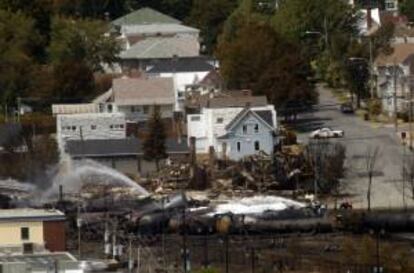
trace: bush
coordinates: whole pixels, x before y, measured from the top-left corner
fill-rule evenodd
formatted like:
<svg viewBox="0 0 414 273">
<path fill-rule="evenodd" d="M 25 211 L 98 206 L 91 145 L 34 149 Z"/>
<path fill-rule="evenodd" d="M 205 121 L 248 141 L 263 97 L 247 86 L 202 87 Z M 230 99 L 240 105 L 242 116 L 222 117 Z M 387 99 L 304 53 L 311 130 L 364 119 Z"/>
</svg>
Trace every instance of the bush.
<svg viewBox="0 0 414 273">
<path fill-rule="evenodd" d="M 369 101 L 368 106 L 369 111 L 370 115 L 375 116 L 377 116 L 381 114 L 382 112 L 382 105 L 380 100 L 376 99 L 374 100 Z"/>
</svg>

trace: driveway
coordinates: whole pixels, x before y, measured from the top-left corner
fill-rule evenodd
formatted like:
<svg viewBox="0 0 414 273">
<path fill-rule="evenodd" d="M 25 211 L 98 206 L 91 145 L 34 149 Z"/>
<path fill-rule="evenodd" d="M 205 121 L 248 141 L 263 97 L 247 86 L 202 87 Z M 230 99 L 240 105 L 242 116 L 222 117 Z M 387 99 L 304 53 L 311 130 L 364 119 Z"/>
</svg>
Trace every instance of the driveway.
<svg viewBox="0 0 414 273">
<path fill-rule="evenodd" d="M 341 139 L 335 139 L 329 141 L 337 141 L 345 144 L 347 153 L 346 166 L 346 176 L 344 180 L 346 187 L 345 191 L 351 195 L 347 200 L 351 201 L 354 207 L 361 208 L 367 208 L 366 194 L 368 185 L 367 171 L 364 167 L 367 149 L 372 148 L 379 147 L 380 151 L 375 170 L 375 175 L 373 179 L 371 206 L 374 208 L 392 208 L 403 207 L 402 188 L 403 188 L 402 177 L 402 164 L 405 153 L 405 158 L 409 157 L 409 152 L 404 150 L 403 146 L 399 144 L 395 130 L 392 126 L 379 126 L 362 120 L 362 119 L 351 114 L 344 114 L 339 111 L 339 107 L 337 99 L 325 87 L 319 86 L 319 104 L 315 107 L 315 111 L 300 115 L 296 123 L 295 127 L 298 132 L 298 140 L 306 144 L 309 140 L 309 133 L 314 130 L 323 127 L 330 127 L 334 129 L 340 129 L 345 131 L 345 137 Z M 407 192 L 406 203 L 410 206 L 414 206 L 414 203 Z"/>
</svg>

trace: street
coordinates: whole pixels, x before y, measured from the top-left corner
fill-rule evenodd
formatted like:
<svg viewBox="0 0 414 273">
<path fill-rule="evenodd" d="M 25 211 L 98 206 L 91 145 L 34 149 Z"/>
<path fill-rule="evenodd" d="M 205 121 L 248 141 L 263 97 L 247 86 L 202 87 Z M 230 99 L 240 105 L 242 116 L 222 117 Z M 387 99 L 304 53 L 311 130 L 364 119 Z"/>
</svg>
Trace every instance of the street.
<svg viewBox="0 0 414 273">
<path fill-rule="evenodd" d="M 372 208 L 396 208 L 405 206 L 402 196 L 403 189 L 402 170 L 402 165 L 404 154 L 408 157 L 410 153 L 407 148 L 406 152 L 401 144 L 400 146 L 394 127 L 390 125 L 381 125 L 375 124 L 365 121 L 353 114 L 344 114 L 340 112 L 338 100 L 333 96 L 331 92 L 322 86 L 318 86 L 319 96 L 319 102 L 314 111 L 300 115 L 295 125 L 295 129 L 298 133 L 298 141 L 304 143 L 309 142 L 309 133 L 319 128 L 327 127 L 345 131 L 345 137 L 329 140 L 342 142 L 346 147 L 346 176 L 344 180 L 346 186 L 344 191 L 350 195 L 346 200 L 351 201 L 354 208 L 367 208 L 367 202 L 366 197 L 368 185 L 368 181 L 366 163 L 366 157 L 367 149 L 372 148 L 379 147 L 380 151 L 379 157 L 375 166 L 372 188 L 372 195 L 371 204 Z M 414 203 L 411 197 L 412 195 L 407 193 L 411 190 L 407 184 L 406 189 L 406 204 L 411 207 Z"/>
</svg>

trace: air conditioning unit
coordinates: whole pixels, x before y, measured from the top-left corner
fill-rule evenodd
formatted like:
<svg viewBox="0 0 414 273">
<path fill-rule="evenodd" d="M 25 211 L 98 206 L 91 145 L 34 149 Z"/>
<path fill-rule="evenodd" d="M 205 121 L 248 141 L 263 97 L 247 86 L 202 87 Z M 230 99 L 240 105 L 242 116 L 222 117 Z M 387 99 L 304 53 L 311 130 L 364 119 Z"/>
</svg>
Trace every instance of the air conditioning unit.
<svg viewBox="0 0 414 273">
<path fill-rule="evenodd" d="M 23 243 L 23 254 L 33 254 L 34 250 L 34 244 L 32 243 Z"/>
</svg>

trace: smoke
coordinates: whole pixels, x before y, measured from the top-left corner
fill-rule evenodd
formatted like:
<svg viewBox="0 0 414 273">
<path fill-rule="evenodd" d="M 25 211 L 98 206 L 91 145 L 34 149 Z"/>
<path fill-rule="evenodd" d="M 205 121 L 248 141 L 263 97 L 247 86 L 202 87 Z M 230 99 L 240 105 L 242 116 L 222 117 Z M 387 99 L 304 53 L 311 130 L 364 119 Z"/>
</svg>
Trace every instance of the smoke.
<svg viewBox="0 0 414 273">
<path fill-rule="evenodd" d="M 52 182 L 51 187 L 43 194 L 43 198 L 48 199 L 57 195 L 59 191 L 59 186 L 62 185 L 64 189 L 65 193 L 80 193 L 83 186 L 88 185 L 124 187 L 131 188 L 136 194 L 146 196 L 150 194 L 143 188 L 134 181 L 117 171 L 95 161 L 87 159 L 76 161 L 72 160 L 68 155 L 63 154 L 60 161 L 58 171 Z"/>
</svg>

